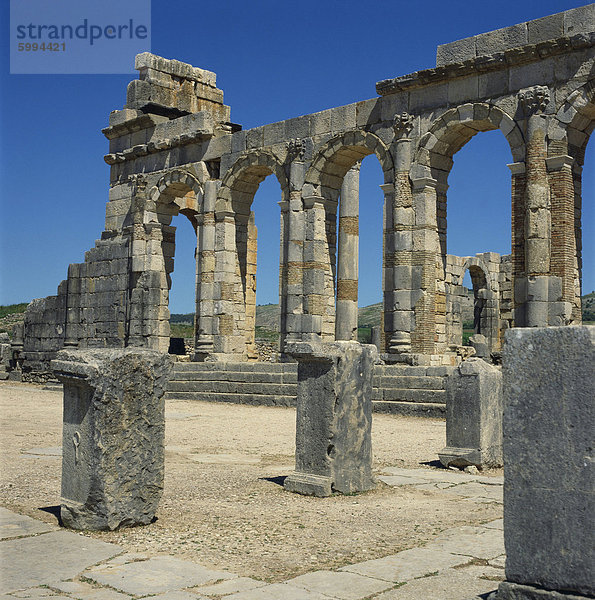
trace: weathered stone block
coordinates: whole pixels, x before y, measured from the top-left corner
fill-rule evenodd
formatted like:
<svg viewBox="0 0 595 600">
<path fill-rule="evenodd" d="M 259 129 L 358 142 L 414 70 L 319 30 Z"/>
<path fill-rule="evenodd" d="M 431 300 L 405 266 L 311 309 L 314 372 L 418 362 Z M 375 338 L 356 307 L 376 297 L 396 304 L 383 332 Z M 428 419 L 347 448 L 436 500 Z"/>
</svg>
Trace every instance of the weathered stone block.
<svg viewBox="0 0 595 600">
<path fill-rule="evenodd" d="M 372 469 L 371 429 L 372 407 L 372 373 L 377 354 L 376 347 L 351 341 L 345 341 L 328 344 L 299 342 L 286 344 L 285 352 L 298 360 L 297 426 L 296 431 L 296 471 L 285 480 L 285 489 L 307 495 L 328 496 L 333 492 L 348 493 L 369 490 L 375 486 Z"/>
<path fill-rule="evenodd" d="M 62 490 L 61 519 L 68 528 L 99 530 L 150 523 L 154 516 L 163 488 L 164 464 L 164 393 L 172 367 L 169 356 L 150 351 L 137 349 L 61 351 L 51 365 L 64 387 Z"/>
<path fill-rule="evenodd" d="M 502 382 L 500 370 L 477 358 L 470 358 L 462 363 L 448 378 L 446 384 L 446 411 L 447 415 L 446 438 L 447 445 L 439 454 L 440 461 L 446 466 L 466 467 L 473 464 L 479 468 L 501 466 L 502 462 Z"/>
<path fill-rule="evenodd" d="M 504 491 L 504 529 L 506 552 L 506 577 L 509 583 L 501 585 L 498 599 L 573 598 L 572 594 L 592 598 L 595 594 L 595 553 L 593 541 L 595 506 L 594 495 L 595 479 L 593 447 L 595 380 L 592 375 L 595 361 L 595 326 L 533 329 L 512 329 L 506 332 L 503 360 L 504 397 L 503 446 L 505 468 Z"/>
</svg>

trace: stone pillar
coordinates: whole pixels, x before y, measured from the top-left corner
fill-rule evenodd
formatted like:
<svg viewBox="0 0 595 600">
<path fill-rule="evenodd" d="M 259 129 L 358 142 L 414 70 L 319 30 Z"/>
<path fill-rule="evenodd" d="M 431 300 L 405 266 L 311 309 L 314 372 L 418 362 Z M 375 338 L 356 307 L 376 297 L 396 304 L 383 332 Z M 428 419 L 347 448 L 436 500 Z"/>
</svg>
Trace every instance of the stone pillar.
<svg viewBox="0 0 595 600">
<path fill-rule="evenodd" d="M 215 255 L 215 203 L 220 182 L 210 180 L 205 182 L 202 213 L 197 216 L 198 226 L 198 246 L 196 292 L 196 315 L 195 348 L 194 361 L 201 361 L 206 359 L 213 350 L 214 319 Z"/>
<path fill-rule="evenodd" d="M 526 133 L 526 194 L 525 217 L 525 260 L 526 280 L 518 283 L 525 287 L 522 293 L 525 297 L 525 326 L 546 326 L 551 323 L 548 315 L 550 298 L 561 295 L 561 279 L 551 277 L 551 215 L 550 190 L 546 165 L 547 148 L 546 143 L 547 120 L 543 112 L 549 103 L 550 97 L 549 89 L 544 86 L 536 86 L 520 92 L 519 103 L 524 109 L 527 118 Z"/>
<path fill-rule="evenodd" d="M 581 322 L 580 313 L 576 309 L 580 304 L 580 290 L 576 290 L 575 279 L 577 260 L 577 251 L 574 227 L 575 215 L 575 197 L 573 168 L 574 160 L 569 155 L 547 157 L 546 162 L 551 194 L 551 259 L 550 268 L 551 276 L 560 280 L 560 297 L 548 297 L 549 305 L 548 324 L 553 325 L 565 325 L 578 316 L 578 322 Z"/>
<path fill-rule="evenodd" d="M 257 257 L 257 228 L 255 224 L 254 212 L 251 210 L 246 227 L 247 238 L 246 247 L 246 268 L 244 290 L 245 318 L 244 325 L 247 357 L 252 360 L 256 360 L 258 356 L 255 346 L 256 297 L 256 291 L 257 283 L 256 279 Z"/>
<path fill-rule="evenodd" d="M 513 317 L 515 326 L 524 326 L 525 322 L 526 285 L 525 252 L 525 234 L 526 176 L 525 162 L 507 164 L 511 172 L 511 249 L 513 297 Z"/>
<path fill-rule="evenodd" d="M 462 468 L 473 465 L 480 469 L 501 466 L 502 462 L 502 379 L 500 370 L 489 365 L 479 358 L 470 358 L 462 363 L 448 376 L 446 384 L 446 446 L 439 454 L 440 460 L 445 467 L 452 466 Z"/>
<path fill-rule="evenodd" d="M 236 247 L 236 220 L 233 213 L 225 210 L 215 212 L 215 264 L 213 356 L 216 360 L 225 361 L 244 361 L 246 357 L 246 346 L 244 332 L 244 296 L 238 262 L 238 257 Z"/>
<path fill-rule="evenodd" d="M 285 341 L 297 341 L 301 339 L 302 328 L 303 296 L 302 278 L 304 265 L 303 250 L 303 242 L 305 235 L 305 217 L 301 195 L 305 174 L 305 166 L 303 162 L 303 152 L 300 151 L 290 165 L 289 190 L 289 200 L 284 200 L 279 203 L 281 210 L 281 258 L 280 271 L 281 275 L 280 292 L 281 319 L 280 336 L 280 351 L 284 352 Z"/>
<path fill-rule="evenodd" d="M 377 356 L 376 347 L 351 341 L 340 341 L 329 344 L 309 343 L 287 344 L 287 351 L 298 360 L 298 385 L 296 441 L 296 471 L 285 480 L 285 489 L 307 495 L 328 496 L 333 492 L 350 493 L 372 489 L 375 485 L 372 473 L 371 425 L 372 413 L 372 382 L 373 366 Z"/>
<path fill-rule="evenodd" d="M 335 340 L 357 341 L 358 311 L 358 275 L 359 253 L 359 174 L 361 163 L 356 163 L 346 174 L 343 180 L 340 197 L 339 212 L 338 258 L 337 275 L 337 298 L 335 324 Z"/>
<path fill-rule="evenodd" d="M 64 385 L 62 484 L 61 519 L 65 526 L 77 529 L 103 530 L 150 523 L 154 517 L 163 488 L 164 468 L 164 392 L 170 376 L 172 364 L 168 355 L 140 349 L 63 350 L 52 363 L 55 373 Z"/>
<path fill-rule="evenodd" d="M 409 175 L 412 159 L 412 141 L 409 137 L 413 127 L 413 117 L 406 113 L 396 116 L 394 121 L 395 141 L 394 145 L 395 163 L 395 182 L 381 185 L 384 195 L 385 224 L 383 262 L 384 324 L 385 350 L 394 358 L 411 353 L 411 333 L 414 327 L 415 319 L 414 310 L 410 300 L 416 295 L 412 292 L 418 285 L 414 283 L 419 270 L 414 267 L 413 254 L 413 231 L 415 219 L 411 186 Z"/>
<path fill-rule="evenodd" d="M 324 198 L 320 196 L 303 197 L 305 212 L 305 231 L 303 251 L 303 307 L 304 313 L 301 318 L 302 328 L 302 339 L 310 341 L 320 340 L 322 336 L 323 318 L 325 314 L 327 302 L 326 278 L 330 270 L 329 256 L 326 238 L 326 214 Z"/>
<path fill-rule="evenodd" d="M 412 241 L 412 278 L 415 284 L 405 297 L 403 308 L 407 307 L 414 312 L 414 323 L 411 337 L 413 353 L 430 355 L 436 352 L 436 336 L 437 298 L 436 286 L 437 266 L 441 262 L 436 213 L 436 191 L 437 181 L 431 178 L 421 178 L 413 181 L 413 201 L 415 220 L 415 226 L 413 231 L 409 233 Z M 445 322 L 446 301 L 444 291 L 442 295 L 443 304 L 441 304 Z"/>
<path fill-rule="evenodd" d="M 595 553 L 593 539 L 595 504 L 593 469 L 593 448 L 595 381 L 592 375 L 595 362 L 595 326 L 528 329 L 512 329 L 506 332 L 503 360 L 504 413 L 503 426 L 504 478 L 504 536 L 506 552 L 506 581 L 499 586 L 497 600 L 575 600 L 595 597 Z"/>
</svg>

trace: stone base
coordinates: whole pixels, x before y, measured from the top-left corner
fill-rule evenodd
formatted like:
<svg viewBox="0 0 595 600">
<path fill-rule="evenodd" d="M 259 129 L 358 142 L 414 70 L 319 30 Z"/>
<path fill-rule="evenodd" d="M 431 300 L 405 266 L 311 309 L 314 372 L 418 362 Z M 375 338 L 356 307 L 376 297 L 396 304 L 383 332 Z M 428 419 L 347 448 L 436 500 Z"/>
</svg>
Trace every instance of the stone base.
<svg viewBox="0 0 595 600">
<path fill-rule="evenodd" d="M 464 468 L 468 466 L 475 466 L 480 469 L 482 468 L 482 464 L 481 451 L 473 448 L 466 448 L 450 447 L 446 446 L 438 455 L 441 462 L 446 468 L 451 467 Z"/>
<path fill-rule="evenodd" d="M 329 497 L 332 493 L 332 481 L 330 477 L 321 476 L 312 474 L 294 472 L 285 479 L 284 484 L 284 488 L 289 491 L 302 494 L 319 497 Z"/>
<path fill-rule="evenodd" d="M 527 585 L 523 585 L 510 582 L 504 582 L 500 584 L 493 600 L 587 600 L 594 597 L 592 596 L 577 595 L 572 593 L 565 593 L 537 588 Z"/>
<path fill-rule="evenodd" d="M 96 531 L 110 529 L 116 529 L 150 524 L 154 519 L 155 510 L 148 510 L 147 512 L 137 511 L 128 516 L 121 516 L 116 509 L 110 514 L 99 514 L 94 506 L 88 506 L 78 502 L 68 499 L 63 499 L 60 509 L 60 515 L 61 525 L 68 528 L 79 530 L 91 530 Z"/>
</svg>

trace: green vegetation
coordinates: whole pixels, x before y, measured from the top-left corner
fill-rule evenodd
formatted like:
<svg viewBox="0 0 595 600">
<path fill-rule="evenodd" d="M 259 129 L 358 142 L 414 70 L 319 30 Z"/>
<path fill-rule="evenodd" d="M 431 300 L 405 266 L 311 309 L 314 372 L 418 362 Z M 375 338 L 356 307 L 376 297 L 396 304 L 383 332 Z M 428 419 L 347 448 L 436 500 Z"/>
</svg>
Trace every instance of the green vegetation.
<svg viewBox="0 0 595 600">
<path fill-rule="evenodd" d="M 582 296 L 582 314 L 583 322 L 587 324 L 593 324 L 595 321 L 595 290 L 590 293 Z"/>
<path fill-rule="evenodd" d="M 27 303 L 18 303 L 20 304 L 4 305 L 0 306 L 0 333 L 7 333 L 12 338 L 12 330 L 15 325 L 23 322 L 25 311 L 28 305 Z"/>
<path fill-rule="evenodd" d="M 278 331 L 272 331 L 260 325 L 255 325 L 255 339 L 272 343 L 278 343 L 280 335 Z"/>
<path fill-rule="evenodd" d="M 192 324 L 182 323 L 172 323 L 170 320 L 170 337 L 187 338 L 194 338 L 194 327 Z"/>
<path fill-rule="evenodd" d="M 0 305 L 0 318 L 3 318 L 9 315 L 14 314 L 19 314 L 24 313 L 29 303 L 18 303 L 20 304 L 4 305 Z"/>
</svg>

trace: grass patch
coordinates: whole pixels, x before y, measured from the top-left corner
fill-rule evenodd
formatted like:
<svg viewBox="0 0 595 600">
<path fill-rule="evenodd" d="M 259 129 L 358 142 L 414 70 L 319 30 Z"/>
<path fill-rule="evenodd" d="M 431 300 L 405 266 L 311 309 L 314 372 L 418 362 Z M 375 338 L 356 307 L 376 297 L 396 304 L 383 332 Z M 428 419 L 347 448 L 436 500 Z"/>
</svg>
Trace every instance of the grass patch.
<svg viewBox="0 0 595 600">
<path fill-rule="evenodd" d="M 194 337 L 194 327 L 192 324 L 178 323 L 170 323 L 170 337 L 185 338 L 190 338 Z"/>
<path fill-rule="evenodd" d="M 24 313 L 29 303 L 18 303 L 20 304 L 4 305 L 0 305 L 0 318 L 6 317 L 11 314 L 17 314 Z"/>
</svg>

